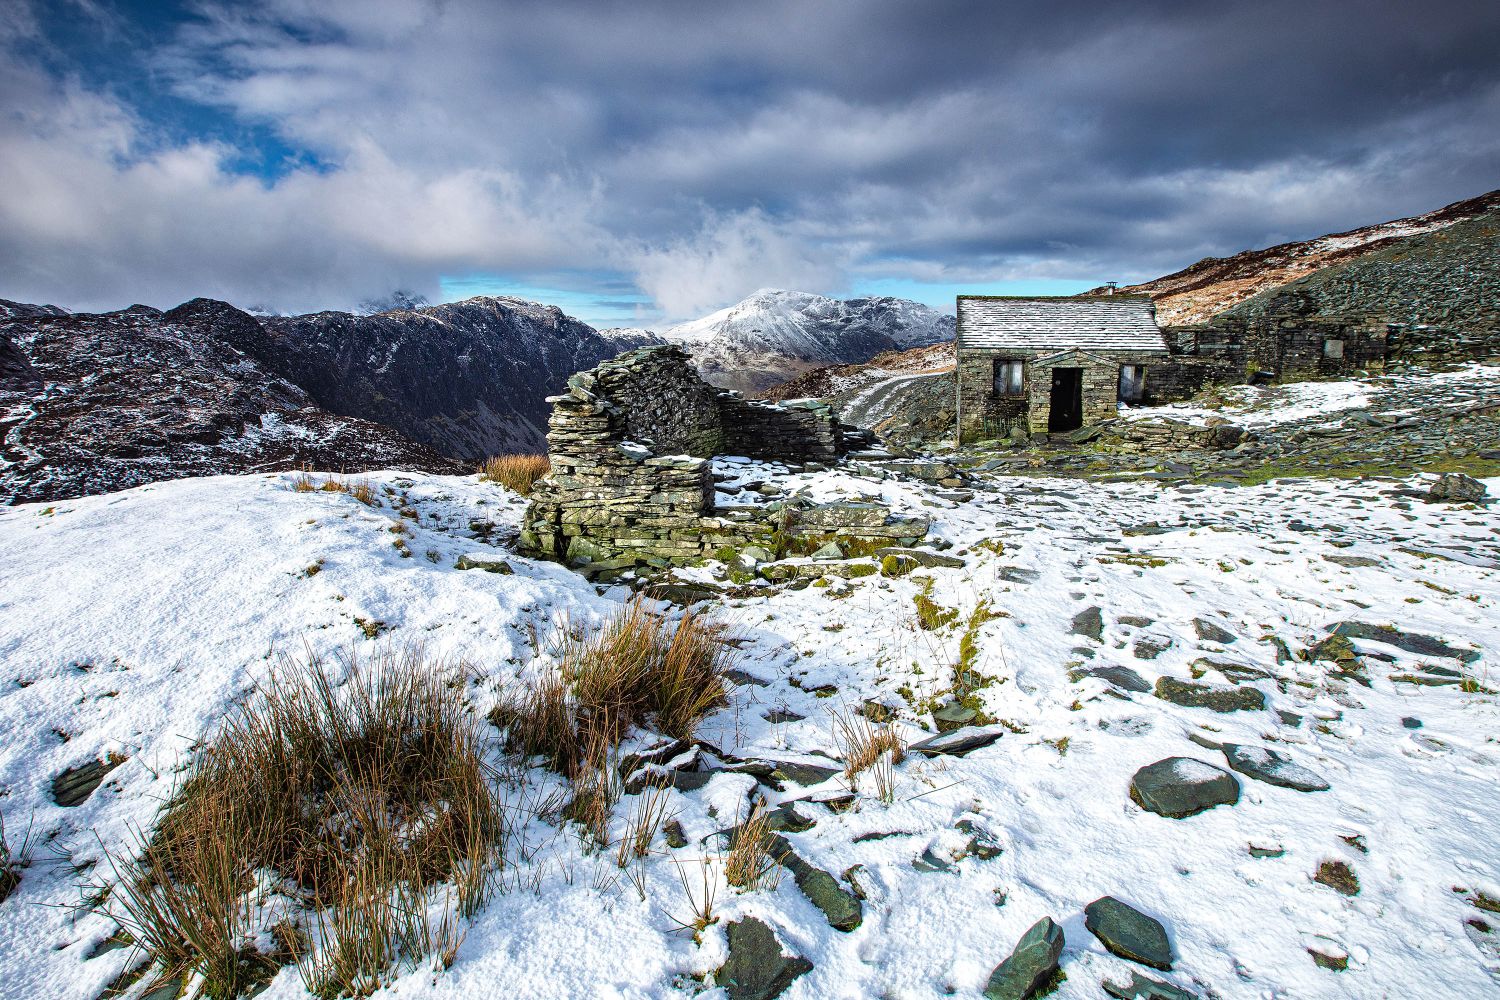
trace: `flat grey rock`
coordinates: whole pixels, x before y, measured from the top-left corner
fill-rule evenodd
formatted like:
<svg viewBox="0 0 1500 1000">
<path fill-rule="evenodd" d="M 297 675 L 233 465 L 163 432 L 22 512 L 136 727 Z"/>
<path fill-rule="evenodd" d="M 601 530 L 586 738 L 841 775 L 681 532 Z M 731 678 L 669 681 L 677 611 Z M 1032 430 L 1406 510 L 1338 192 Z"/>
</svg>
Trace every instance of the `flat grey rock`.
<svg viewBox="0 0 1500 1000">
<path fill-rule="evenodd" d="M 952 756 L 964 756 L 973 751 L 994 744 L 1004 735 L 1005 727 L 994 725 L 990 726 L 967 726 L 927 738 L 909 746 L 909 751 L 931 757 L 943 755 Z"/>
<path fill-rule="evenodd" d="M 1237 641 L 1237 636 L 1215 623 L 1197 617 L 1193 622 L 1196 634 L 1200 640 L 1215 642 L 1221 644 L 1231 644 Z"/>
<path fill-rule="evenodd" d="M 1122 1000 L 1197 1000 L 1195 995 L 1174 985 L 1145 976 L 1131 970 L 1129 983 L 1119 984 L 1106 980 L 1102 983 L 1102 987 L 1109 996 Z"/>
<path fill-rule="evenodd" d="M 1221 748 L 1231 769 L 1263 782 L 1303 792 L 1327 791 L 1331 786 L 1321 775 L 1296 763 L 1284 754 L 1269 748 L 1254 745 L 1224 744 Z"/>
<path fill-rule="evenodd" d="M 1346 621 L 1334 626 L 1330 633 L 1347 638 L 1375 641 L 1387 644 L 1418 656 L 1437 656 L 1453 658 L 1468 663 L 1478 660 L 1481 655 L 1480 651 L 1455 647 L 1438 638 L 1417 633 L 1408 632 L 1392 626 Z"/>
<path fill-rule="evenodd" d="M 1220 713 L 1244 710 L 1260 710 L 1265 708 L 1265 695 L 1256 688 L 1198 684 L 1167 677 L 1158 678 L 1155 688 L 1156 697 L 1180 706 L 1207 708 Z"/>
<path fill-rule="evenodd" d="M 1085 922 L 1087 929 L 1097 937 L 1110 952 L 1120 957 L 1166 971 L 1172 968 L 1171 945 L 1164 927 L 1160 922 L 1112 896 L 1104 896 L 1085 907 Z"/>
<path fill-rule="evenodd" d="M 1135 774 L 1130 789 L 1130 798 L 1144 809 L 1169 818 L 1185 818 L 1218 806 L 1235 804 L 1239 797 L 1239 782 L 1228 772 L 1193 758 L 1171 757 L 1142 768 Z"/>
<path fill-rule="evenodd" d="M 1103 623 L 1101 608 L 1094 606 L 1081 611 L 1072 619 L 1071 626 L 1072 633 L 1090 638 L 1097 642 L 1102 641 Z"/>
<path fill-rule="evenodd" d="M 732 1000 L 770 1000 L 781 995 L 793 981 L 813 968 L 812 963 L 801 957 L 784 955 L 772 929 L 758 918 L 747 917 L 726 925 L 729 957 L 715 975 L 716 982 Z"/>
<path fill-rule="evenodd" d="M 1086 677 L 1094 677 L 1104 680 L 1113 686 L 1129 692 L 1142 693 L 1151 691 L 1151 686 L 1139 673 L 1124 666 L 1106 666 L 1077 671 L 1077 680 Z"/>
</svg>

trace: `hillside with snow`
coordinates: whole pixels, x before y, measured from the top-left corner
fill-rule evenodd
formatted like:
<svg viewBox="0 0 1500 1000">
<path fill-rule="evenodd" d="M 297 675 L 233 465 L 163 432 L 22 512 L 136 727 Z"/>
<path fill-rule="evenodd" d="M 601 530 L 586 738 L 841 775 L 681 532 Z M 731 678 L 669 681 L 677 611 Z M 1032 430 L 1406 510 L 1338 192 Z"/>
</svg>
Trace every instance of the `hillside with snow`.
<svg viewBox="0 0 1500 1000">
<path fill-rule="evenodd" d="M 735 304 L 710 315 L 658 331 L 663 340 L 679 343 L 693 354 L 695 365 L 709 382 L 753 395 L 813 369 L 830 365 L 863 363 L 881 353 L 931 345 L 954 339 L 956 318 L 913 301 L 890 297 L 869 297 L 841 300 L 803 292 L 763 289 Z M 606 336 L 639 336 L 644 330 L 605 331 Z"/>
<path fill-rule="evenodd" d="M 1500 988 L 1500 870 L 1494 651 L 1500 647 L 1500 545 L 1490 509 L 1414 502 L 1431 478 L 1301 479 L 1242 489 L 1008 476 L 973 469 L 967 494 L 857 467 L 816 473 L 728 458 L 714 463 L 722 488 L 763 503 L 798 494 L 823 502 L 869 499 L 932 515 L 931 566 L 907 575 L 843 572 L 869 557 L 832 562 L 821 586 L 719 582 L 713 565 L 684 575 L 718 594 L 707 608 L 733 629 L 734 686 L 666 771 L 670 834 L 654 832 L 643 860 L 624 869 L 546 802 L 557 776 L 504 755 L 497 730 L 486 729 L 511 819 L 495 895 L 467 919 L 447 957 L 396 965 L 378 996 L 746 997 L 724 976 L 733 939 L 753 919 L 772 929 L 790 965 L 782 996 L 980 997 L 992 970 L 1040 917 L 1055 918 L 1063 935 L 1058 1000 L 1094 1000 L 1105 982 L 1157 981 L 1168 998 L 1488 996 Z M 103 905 L 78 907 L 80 895 L 113 882 L 208 735 L 287 657 L 337 658 L 420 644 L 430 659 L 464 664 L 463 703 L 481 721 L 518 679 L 557 669 L 553 635 L 606 622 L 630 593 L 508 551 L 525 501 L 476 477 L 370 474 L 371 499 L 299 487 L 295 475 L 240 475 L 169 482 L 56 505 L 0 508 L 0 694 L 0 804 L 10 845 L 32 844 L 0 914 L 0 997 L 140 997 L 154 981 Z M 890 790 L 845 775 L 834 716 L 874 704 L 906 743 L 932 736 L 933 708 L 957 662 L 968 672 L 985 744 L 961 756 L 912 753 L 892 769 Z M 751 889 L 727 885 L 724 830 L 761 798 L 786 818 L 785 843 L 829 883 L 789 877 Z M 1183 758 L 1175 773 L 1229 783 L 1233 797 L 1185 819 L 1160 815 L 1131 800 L 1142 768 Z M 1161 922 L 1167 969 L 1112 954 L 1085 908 L 1109 895 Z M 277 968 L 262 998 L 308 997 L 295 964 Z M 626 837 L 645 793 L 625 790 L 614 809 L 611 837 Z M 260 908 L 285 905 L 271 881 L 254 890 Z M 104 761 L 80 802 L 72 774 Z"/>
</svg>

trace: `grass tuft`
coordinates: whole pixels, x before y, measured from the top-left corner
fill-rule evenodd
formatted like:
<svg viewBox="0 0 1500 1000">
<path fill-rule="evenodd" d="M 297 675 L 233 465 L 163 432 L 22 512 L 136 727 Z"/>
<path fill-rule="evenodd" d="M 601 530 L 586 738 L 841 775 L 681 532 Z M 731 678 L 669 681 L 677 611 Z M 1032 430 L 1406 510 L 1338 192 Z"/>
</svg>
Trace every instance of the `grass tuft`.
<svg viewBox="0 0 1500 1000">
<path fill-rule="evenodd" d="M 451 953 L 457 931 L 451 908 L 468 917 L 489 897 L 506 827 L 500 802 L 492 788 L 479 721 L 463 704 L 462 670 L 429 660 L 416 647 L 383 653 L 366 663 L 347 656 L 339 683 L 317 657 L 286 663 L 200 750 L 156 829 L 134 860 L 115 862 L 112 918 L 152 956 L 162 974 L 200 976 L 203 996 L 230 999 L 295 960 L 310 992 L 323 997 L 367 993 L 383 984 L 397 965 L 413 968 L 429 953 Z M 250 942 L 272 938 L 283 943 L 269 954 L 257 951 Z M 428 916 L 433 901 L 449 902 L 435 927 Z M 272 912 L 282 915 L 277 927 L 259 926 Z"/>
<path fill-rule="evenodd" d="M 522 495 L 530 495 L 535 483 L 550 472 L 550 457 L 543 454 L 509 455 L 491 457 L 479 466 L 478 473 L 481 479 L 498 483 Z"/>
</svg>

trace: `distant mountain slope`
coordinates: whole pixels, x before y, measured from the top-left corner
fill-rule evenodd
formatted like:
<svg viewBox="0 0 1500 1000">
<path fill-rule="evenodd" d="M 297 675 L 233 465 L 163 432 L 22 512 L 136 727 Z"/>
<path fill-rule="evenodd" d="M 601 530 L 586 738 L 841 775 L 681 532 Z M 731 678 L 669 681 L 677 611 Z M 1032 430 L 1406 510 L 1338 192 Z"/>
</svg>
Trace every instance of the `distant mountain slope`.
<svg viewBox="0 0 1500 1000">
<path fill-rule="evenodd" d="M 568 377 L 628 348 L 554 307 L 509 297 L 478 297 L 455 303 L 363 315 L 337 312 L 260 319 L 267 336 L 259 339 L 246 327 L 246 338 L 230 340 L 274 372 L 302 387 L 323 408 L 383 423 L 447 455 L 471 460 L 502 453 L 544 451 L 549 406 L 544 399 L 563 390 Z"/>
<path fill-rule="evenodd" d="M 763 289 L 737 304 L 703 318 L 666 329 L 659 336 L 687 347 L 707 381 L 753 395 L 812 369 L 835 364 L 863 363 L 882 353 L 953 340 L 956 319 L 913 301 L 890 297 L 870 297 L 841 300 L 800 292 Z M 607 336 L 638 334 L 642 331 L 606 331 Z"/>
<path fill-rule="evenodd" d="M 376 423 L 334 415 L 315 407 L 305 391 L 268 372 L 220 334 L 231 330 L 247 341 L 262 329 L 254 318 L 225 304 L 200 300 L 167 313 L 141 305 L 105 314 L 64 314 L 59 310 L 5 303 L 0 327 L 0 502 L 54 501 L 182 477 L 303 467 L 352 472 L 382 467 L 460 473 L 464 468 Z"/>
<path fill-rule="evenodd" d="M 1257 294 L 1295 280 L 1320 269 L 1353 261 L 1386 249 L 1403 240 L 1474 219 L 1500 208 L 1500 189 L 1425 214 L 1382 223 L 1306 241 L 1288 243 L 1259 250 L 1248 250 L 1226 258 L 1206 258 L 1184 269 L 1148 282 L 1124 287 L 1119 291 L 1151 294 L 1156 303 L 1158 323 L 1165 326 L 1201 323 Z M 1095 289 L 1086 294 L 1101 294 L 1105 289 Z"/>
</svg>

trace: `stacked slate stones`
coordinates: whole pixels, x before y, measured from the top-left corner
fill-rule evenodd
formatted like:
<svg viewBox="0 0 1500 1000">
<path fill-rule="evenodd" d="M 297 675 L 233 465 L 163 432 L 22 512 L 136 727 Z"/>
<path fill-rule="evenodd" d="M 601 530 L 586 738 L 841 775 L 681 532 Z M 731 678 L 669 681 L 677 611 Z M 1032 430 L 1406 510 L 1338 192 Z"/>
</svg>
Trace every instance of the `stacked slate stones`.
<svg viewBox="0 0 1500 1000">
<path fill-rule="evenodd" d="M 1114 420 L 1100 427 L 1103 442 L 1120 451 L 1170 454 L 1185 450 L 1223 450 L 1235 447 L 1248 437 L 1246 430 L 1220 417 L 1210 417 L 1206 426 L 1193 425 L 1183 421 L 1161 418 L 1146 420 Z"/>
<path fill-rule="evenodd" d="M 926 534 L 926 518 L 893 518 L 882 505 L 842 505 L 714 508 L 709 456 L 724 453 L 810 464 L 830 464 L 838 459 L 842 433 L 830 407 L 811 401 L 780 405 L 747 400 L 703 382 L 682 349 L 665 345 L 630 352 L 570 378 L 567 393 L 548 399 L 553 405 L 548 437 L 552 472 L 535 485 L 519 542 L 522 551 L 577 566 L 593 578 L 608 578 L 638 567 L 666 567 L 712 556 L 726 548 L 759 547 L 775 551 L 777 534 L 871 538 L 878 544 L 910 543 Z"/>
</svg>

